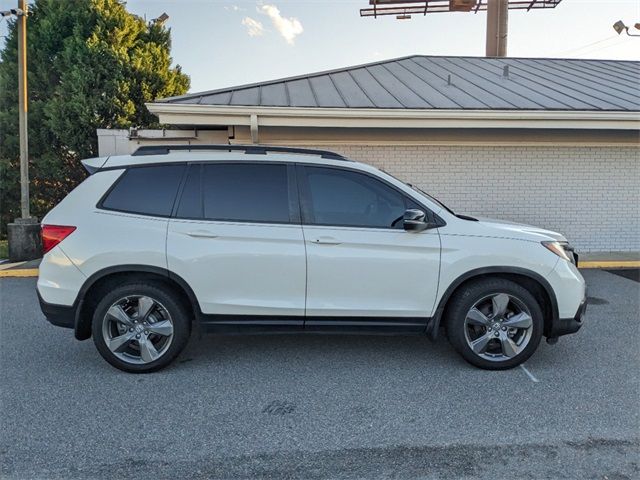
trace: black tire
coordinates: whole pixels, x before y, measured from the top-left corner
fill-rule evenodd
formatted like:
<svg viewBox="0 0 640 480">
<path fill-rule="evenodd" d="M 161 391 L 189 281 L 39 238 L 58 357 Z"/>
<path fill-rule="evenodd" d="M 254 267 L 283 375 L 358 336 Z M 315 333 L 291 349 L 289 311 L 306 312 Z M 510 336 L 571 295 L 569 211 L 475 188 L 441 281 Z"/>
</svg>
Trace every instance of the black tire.
<svg viewBox="0 0 640 480">
<path fill-rule="evenodd" d="M 480 368 L 490 370 L 503 370 L 515 367 L 523 363 L 536 351 L 543 334 L 544 320 L 541 308 L 534 296 L 525 288 L 509 280 L 498 278 L 477 280 L 464 286 L 454 294 L 450 301 L 447 311 L 445 323 L 449 340 L 456 351 L 469 363 Z M 520 301 L 529 311 L 532 321 L 531 337 L 525 347 L 515 356 L 499 360 L 491 360 L 484 358 L 474 351 L 467 341 L 465 321 L 468 313 L 476 303 L 489 296 L 503 293 Z"/>
<path fill-rule="evenodd" d="M 132 373 L 148 373 L 160 370 L 170 364 L 186 346 L 191 332 L 191 315 L 179 296 L 174 293 L 170 288 L 160 283 L 140 283 L 136 282 L 117 287 L 105 294 L 94 310 L 92 322 L 92 334 L 95 346 L 103 358 L 113 366 L 121 370 Z M 125 361 L 118 357 L 108 346 L 103 334 L 103 324 L 107 322 L 106 317 L 107 312 L 112 305 L 121 299 L 130 297 L 145 296 L 157 301 L 170 314 L 173 325 L 172 337 L 168 347 L 160 357 L 148 363 L 135 364 Z"/>
</svg>

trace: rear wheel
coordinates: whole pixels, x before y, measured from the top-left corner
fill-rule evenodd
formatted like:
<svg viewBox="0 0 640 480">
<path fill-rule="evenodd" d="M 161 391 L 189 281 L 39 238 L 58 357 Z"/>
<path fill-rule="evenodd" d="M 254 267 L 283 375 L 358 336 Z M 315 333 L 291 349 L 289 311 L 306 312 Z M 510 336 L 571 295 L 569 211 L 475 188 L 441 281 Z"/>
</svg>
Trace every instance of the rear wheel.
<svg viewBox="0 0 640 480">
<path fill-rule="evenodd" d="M 470 363 L 481 368 L 495 370 L 512 368 L 526 361 L 537 349 L 543 333 L 543 315 L 539 304 L 530 292 L 518 284 L 504 279 L 495 278 L 486 280 L 479 280 L 464 287 L 452 298 L 446 321 L 447 332 L 452 346 Z"/>
<path fill-rule="evenodd" d="M 122 285 L 108 293 L 98 304 L 93 316 L 92 331 L 94 342 L 100 354 L 112 365 L 127 372 L 142 373 L 156 371 L 168 365 L 182 350 L 186 344 L 190 335 L 191 323 L 187 310 L 177 296 L 166 287 L 160 284 L 136 284 Z"/>
</svg>

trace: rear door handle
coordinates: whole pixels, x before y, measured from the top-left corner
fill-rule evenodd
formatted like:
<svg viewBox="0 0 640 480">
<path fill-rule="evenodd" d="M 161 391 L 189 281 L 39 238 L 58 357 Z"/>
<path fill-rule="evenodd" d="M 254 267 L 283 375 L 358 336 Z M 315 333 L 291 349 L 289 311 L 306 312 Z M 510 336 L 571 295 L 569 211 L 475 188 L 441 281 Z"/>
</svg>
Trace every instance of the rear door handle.
<svg viewBox="0 0 640 480">
<path fill-rule="evenodd" d="M 194 230 L 196 231 L 191 231 L 186 233 L 188 236 L 196 238 L 215 238 L 219 236 L 211 232 L 204 230 Z"/>
<path fill-rule="evenodd" d="M 333 237 L 327 236 L 323 236 L 314 238 L 313 243 L 319 244 L 334 245 L 336 245 L 343 243 L 337 239 Z"/>
</svg>

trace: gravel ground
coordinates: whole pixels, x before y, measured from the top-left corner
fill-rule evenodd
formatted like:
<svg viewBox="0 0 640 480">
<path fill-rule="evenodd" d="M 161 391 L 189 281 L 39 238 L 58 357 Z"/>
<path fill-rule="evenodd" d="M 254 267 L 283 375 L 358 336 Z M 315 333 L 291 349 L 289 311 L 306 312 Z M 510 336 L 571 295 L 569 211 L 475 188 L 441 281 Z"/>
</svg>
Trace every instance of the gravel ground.
<svg viewBox="0 0 640 480">
<path fill-rule="evenodd" d="M 0 278 L 0 475 L 3 479 L 184 478 L 299 478 L 303 479 L 366 478 L 511 478 L 640 479 L 640 285 L 632 280 L 603 271 L 585 271 L 591 301 L 583 330 L 552 345 L 543 344 L 523 368 L 502 372 L 481 371 L 464 363 L 444 340 L 434 344 L 421 337 L 289 336 L 195 337 L 173 367 L 151 375 L 129 375 L 114 369 L 101 359 L 91 341 L 76 342 L 71 331 L 50 326 L 38 310 L 34 279 Z"/>
</svg>

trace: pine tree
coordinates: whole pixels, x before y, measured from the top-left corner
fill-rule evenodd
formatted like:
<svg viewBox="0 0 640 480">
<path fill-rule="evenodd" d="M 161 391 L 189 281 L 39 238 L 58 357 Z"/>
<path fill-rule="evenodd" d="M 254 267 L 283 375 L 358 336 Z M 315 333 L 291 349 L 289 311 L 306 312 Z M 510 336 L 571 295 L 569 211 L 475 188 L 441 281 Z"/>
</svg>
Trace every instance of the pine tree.
<svg viewBox="0 0 640 480">
<path fill-rule="evenodd" d="M 189 79 L 178 66 L 172 68 L 170 53 L 170 30 L 155 22 L 148 22 L 128 12 L 123 4 L 116 0 L 37 0 L 30 10 L 28 21 L 29 138 L 31 206 L 33 215 L 41 217 L 83 179 L 85 175 L 79 160 L 98 155 L 96 128 L 158 127 L 157 119 L 149 113 L 143 104 L 158 98 L 184 94 L 189 89 Z M 19 215 L 19 172 L 17 30 L 15 23 L 10 23 L 6 44 L 0 55 L 0 235 L 5 231 L 6 223 Z"/>
</svg>

